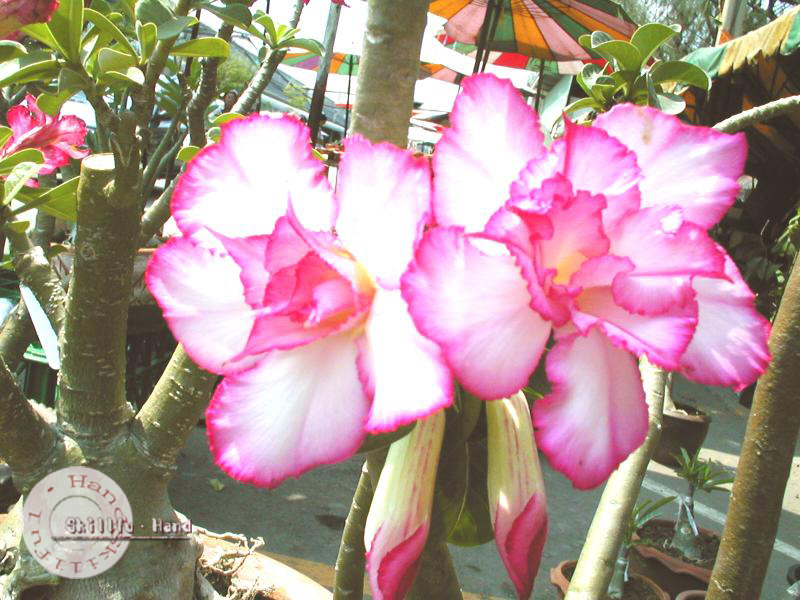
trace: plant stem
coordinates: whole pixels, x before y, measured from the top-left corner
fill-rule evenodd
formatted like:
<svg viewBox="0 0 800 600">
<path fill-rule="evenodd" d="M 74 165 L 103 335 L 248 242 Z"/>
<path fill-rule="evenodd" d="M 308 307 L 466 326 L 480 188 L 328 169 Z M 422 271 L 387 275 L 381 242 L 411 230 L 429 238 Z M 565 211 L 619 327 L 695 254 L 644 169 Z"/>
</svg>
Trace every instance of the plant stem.
<svg viewBox="0 0 800 600">
<path fill-rule="evenodd" d="M 320 127 L 324 101 L 324 96 L 333 55 L 333 49 L 342 5 L 330 3 L 324 39 L 324 50 L 318 70 L 309 111 L 308 123 L 311 135 L 312 145 L 316 143 Z"/>
<path fill-rule="evenodd" d="M 205 113 L 213 99 L 217 88 L 217 77 L 218 67 L 221 62 L 220 57 L 212 57 L 204 60 L 202 66 L 202 73 L 199 85 L 189 104 L 187 111 L 190 139 L 191 144 L 201 148 L 206 145 Z M 219 30 L 217 37 L 229 42 L 233 32 L 233 25 L 223 24 Z"/>
<path fill-rule="evenodd" d="M 247 87 L 242 93 L 232 109 L 232 112 L 243 114 L 248 114 L 251 110 L 271 80 L 277 68 L 283 60 L 286 54 L 286 50 L 270 50 L 268 54 L 262 62 Z M 296 0 L 292 19 L 290 23 L 290 28 L 296 28 L 299 23 L 303 8 L 305 5 L 304 0 Z"/>
<path fill-rule="evenodd" d="M 389 0 L 369 0 L 362 59 L 359 65 L 358 88 L 353 115 L 353 131 L 360 133 L 372 141 L 389 141 L 402 148 L 406 148 L 410 114 L 412 110 L 414 89 L 418 75 L 420 50 L 427 17 L 428 0 L 407 0 L 400 2 Z"/>
<path fill-rule="evenodd" d="M 15 476 L 24 478 L 29 471 L 45 462 L 54 446 L 54 432 L 43 417 L 24 396 L 4 361 L 0 358 L 0 455 L 11 466 Z"/>
<path fill-rule="evenodd" d="M 149 241 L 166 222 L 170 216 L 170 201 L 179 177 L 175 177 L 162 193 L 157 200 L 152 203 L 147 209 L 142 217 L 139 238 L 139 246 L 145 246 Z"/>
<path fill-rule="evenodd" d="M 140 207 L 139 189 L 125 185 L 125 169 L 115 168 L 115 159 L 108 154 L 90 156 L 83 160 L 78 191 L 76 244 L 61 344 L 62 361 L 59 382 L 60 395 L 56 407 L 59 424 L 74 437 L 110 438 L 116 435 L 131 416 L 131 410 L 125 399 L 125 357 L 127 314 L 131 293 L 133 261 L 139 233 Z"/>
<path fill-rule="evenodd" d="M 768 340 L 772 358 L 766 371 L 758 381 L 741 451 L 721 543 L 706 597 L 710 600 L 730 600 L 746 598 L 759 598 L 776 535 L 786 484 L 790 473 L 795 445 L 800 427 L 800 413 L 797 409 L 797 391 L 800 387 L 800 353 L 797 342 L 800 337 L 800 271 L 796 257 Z"/>
<path fill-rule="evenodd" d="M 610 477 L 605 487 L 589 530 L 567 593 L 565 600 L 593 600 L 601 597 L 605 594 L 612 576 L 626 529 L 626 525 L 634 507 L 651 456 L 657 444 L 661 431 L 666 373 L 642 359 L 640 363 L 649 411 L 648 432 L 644 443 L 625 460 Z"/>
<path fill-rule="evenodd" d="M 800 94 L 780 99 L 742 112 L 718 123 L 712 128 L 727 133 L 732 133 L 740 131 L 748 127 L 793 111 L 800 111 Z"/>
<path fill-rule="evenodd" d="M 18 303 L 8 316 L 0 334 L 0 358 L 3 358 L 10 370 L 15 371 L 23 359 L 24 354 L 28 346 L 36 339 L 36 333 L 24 302 L 21 298 Z"/>
<path fill-rule="evenodd" d="M 188 356 L 180 344 L 176 349 L 168 365 L 148 399 L 135 418 L 134 429 L 144 441 L 148 454 L 161 463 L 172 464 L 194 428 L 207 405 L 218 377 L 199 368 Z"/>
<path fill-rule="evenodd" d="M 333 592 L 333 600 L 359 600 L 363 599 L 365 557 L 364 533 L 366 521 L 374 491 L 366 460 L 363 465 L 357 486 L 344 528 L 335 567 L 335 582 Z"/>
</svg>

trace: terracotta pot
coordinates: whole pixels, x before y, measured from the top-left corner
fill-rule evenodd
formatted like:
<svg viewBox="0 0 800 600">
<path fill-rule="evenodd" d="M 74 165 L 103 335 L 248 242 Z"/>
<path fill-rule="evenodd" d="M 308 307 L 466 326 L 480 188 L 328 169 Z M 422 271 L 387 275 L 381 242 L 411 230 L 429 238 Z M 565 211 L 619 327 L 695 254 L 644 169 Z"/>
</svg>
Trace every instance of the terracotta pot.
<svg viewBox="0 0 800 600">
<path fill-rule="evenodd" d="M 705 599 L 706 595 L 706 591 L 702 590 L 688 590 L 681 593 L 677 596 L 675 600 L 701 600 Z"/>
<path fill-rule="evenodd" d="M 562 561 L 555 567 L 550 570 L 550 580 L 558 592 L 560 598 L 564 598 L 568 590 L 570 580 L 564 572 L 573 570 L 578 561 Z M 662 600 L 670 600 L 670 596 L 653 581 L 647 577 L 639 574 L 632 574 L 631 577 L 638 580 L 643 583 L 653 591 Z"/>
<path fill-rule="evenodd" d="M 707 589 L 711 574 L 711 570 L 685 561 L 651 546 L 636 544 L 640 537 L 637 531 L 634 535 L 634 544 L 631 556 L 631 571 L 651 578 L 662 588 L 674 597 L 687 590 Z M 652 523 L 666 524 L 674 529 L 675 521 L 666 519 L 652 519 Z M 699 532 L 707 536 L 720 537 L 717 533 L 700 527 Z"/>
<path fill-rule="evenodd" d="M 664 409 L 663 426 L 660 439 L 653 456 L 653 460 L 666 466 L 675 467 L 679 465 L 673 455 L 680 455 L 680 449 L 684 447 L 691 456 L 700 449 L 706 437 L 711 421 L 711 417 L 691 405 L 675 402 L 676 407 L 686 412 Z"/>
</svg>

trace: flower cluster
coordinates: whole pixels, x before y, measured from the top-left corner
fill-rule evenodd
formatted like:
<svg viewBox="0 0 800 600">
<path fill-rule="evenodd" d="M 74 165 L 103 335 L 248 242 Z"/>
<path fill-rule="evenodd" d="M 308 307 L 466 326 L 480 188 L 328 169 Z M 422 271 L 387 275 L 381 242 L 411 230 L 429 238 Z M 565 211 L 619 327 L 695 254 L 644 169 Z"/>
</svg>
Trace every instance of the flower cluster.
<svg viewBox="0 0 800 600">
<path fill-rule="evenodd" d="M 746 154 L 744 138 L 687 126 L 650 108 L 621 106 L 600 117 L 592 128 L 567 123 L 565 135 L 546 149 L 536 116 L 508 83 L 485 74 L 466 80 L 431 166 L 395 147 L 354 137 L 347 140 L 335 192 L 311 152 L 307 128 L 292 117 L 254 116 L 223 125 L 221 141 L 199 152 L 177 185 L 171 210 L 183 235 L 160 248 L 148 267 L 147 282 L 175 336 L 201 367 L 225 376 L 206 413 L 210 443 L 217 463 L 234 477 L 265 487 L 354 454 L 368 433 L 383 432 L 419 420 L 413 432 L 392 446 L 367 523 L 368 571 L 376 599 L 400 599 L 411 584 L 427 533 L 435 471 L 444 425 L 440 410 L 452 403 L 453 378 L 487 402 L 490 474 L 487 482 L 498 550 L 521 598 L 529 597 L 548 526 L 534 431 L 551 464 L 583 489 L 600 484 L 646 436 L 647 411 L 636 356 L 703 383 L 744 387 L 766 367 L 768 323 L 755 312 L 752 295 L 730 258 L 706 233 L 734 201 Z M 533 416 L 520 393 L 552 340 L 545 364 L 553 392 L 534 403 Z"/>
<path fill-rule="evenodd" d="M 79 159 L 88 155 L 90 149 L 78 147 L 84 145 L 87 132 L 85 123 L 77 117 L 70 115 L 53 117 L 43 112 L 38 106 L 35 98 L 28 93 L 24 104 L 13 106 L 7 111 L 7 121 L 13 133 L 0 149 L 0 159 L 24 149 L 31 148 L 41 150 L 45 157 L 39 174 L 48 174 L 69 163 L 72 158 Z"/>
</svg>

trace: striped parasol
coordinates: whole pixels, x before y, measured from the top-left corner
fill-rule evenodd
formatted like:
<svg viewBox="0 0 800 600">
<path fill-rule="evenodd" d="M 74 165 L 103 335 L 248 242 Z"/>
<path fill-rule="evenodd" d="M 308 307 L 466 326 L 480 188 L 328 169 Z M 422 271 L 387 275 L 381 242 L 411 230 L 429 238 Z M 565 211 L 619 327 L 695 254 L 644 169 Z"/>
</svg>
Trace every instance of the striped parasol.
<svg viewBox="0 0 800 600">
<path fill-rule="evenodd" d="M 360 59 L 359 55 L 342 53 L 334 53 L 331 62 L 330 72 L 343 75 L 357 75 Z M 290 66 L 312 70 L 317 70 L 321 64 L 322 56 L 312 52 L 289 52 L 286 55 L 282 64 Z"/>
<path fill-rule="evenodd" d="M 428 8 L 430 12 L 448 19 L 444 29 L 448 35 L 459 42 L 478 45 L 496 51 L 517 53 L 551 61 L 591 60 L 591 56 L 577 41 L 580 36 L 595 31 L 602 31 L 617 39 L 627 40 L 635 29 L 636 25 L 619 4 L 611 0 L 433 0 Z"/>
</svg>

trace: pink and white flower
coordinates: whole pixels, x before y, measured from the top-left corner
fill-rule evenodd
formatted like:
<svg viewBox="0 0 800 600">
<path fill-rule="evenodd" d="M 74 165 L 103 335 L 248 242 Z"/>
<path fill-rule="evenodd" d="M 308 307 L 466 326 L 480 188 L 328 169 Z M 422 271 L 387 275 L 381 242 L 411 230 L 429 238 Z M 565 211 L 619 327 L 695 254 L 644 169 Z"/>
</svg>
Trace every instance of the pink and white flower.
<svg viewBox="0 0 800 600">
<path fill-rule="evenodd" d="M 58 0 L 0 0 L 0 38 L 4 38 L 13 34 L 26 25 L 33 23 L 39 23 L 48 22 L 59 4 Z"/>
<path fill-rule="evenodd" d="M 646 436 L 647 412 L 636 357 L 644 355 L 657 366 L 678 371 L 697 382 L 743 388 L 767 368 L 769 324 L 755 311 L 753 297 L 729 256 L 706 233 L 733 203 L 746 156 L 745 136 L 722 134 L 707 128 L 691 127 L 652 108 L 621 105 L 598 117 L 592 128 L 567 122 L 565 135 L 546 149 L 536 116 L 509 83 L 486 74 L 467 79 L 433 159 L 434 181 L 433 210 L 438 227 L 427 232 L 401 285 L 418 330 L 441 345 L 450 368 L 467 389 L 486 400 L 509 396 L 525 386 L 552 335 L 556 343 L 546 356 L 546 370 L 553 392 L 534 404 L 533 415 L 539 443 L 554 468 L 566 474 L 579 489 L 600 484 Z"/>
<path fill-rule="evenodd" d="M 7 112 L 7 120 L 12 133 L 0 151 L 0 159 L 27 148 L 34 148 L 42 151 L 45 160 L 38 174 L 49 174 L 59 167 L 69 164 L 70 159 L 79 159 L 89 155 L 89 148 L 79 148 L 84 145 L 87 131 L 84 121 L 71 115 L 53 117 L 45 113 L 38 107 L 35 97 L 27 94 L 25 104 L 14 105 Z"/>
<path fill-rule="evenodd" d="M 372 595 L 375 600 L 401 600 L 409 590 L 418 572 L 420 557 L 428 537 L 439 457 L 445 431 L 445 417 L 442 410 L 419 421 L 411 432 L 391 445 L 374 494 L 365 526 L 366 563 Z"/>
<path fill-rule="evenodd" d="M 546 496 L 527 399 L 519 392 L 510 397 L 487 402 L 486 407 L 488 446 L 488 486 L 489 504 L 498 552 L 512 580 L 519 598 L 524 599 L 530 596 L 541 559 L 547 534 Z"/>
<path fill-rule="evenodd" d="M 437 345 L 417 332 L 399 289 L 400 278 L 414 252 L 430 214 L 430 170 L 427 162 L 389 144 L 373 144 L 357 136 L 346 141 L 336 194 L 330 188 L 323 165 L 312 156 L 307 128 L 294 118 L 257 115 L 223 125 L 221 142 L 203 149 L 188 166 L 173 195 L 172 212 L 183 235 L 160 248 L 147 268 L 147 283 L 176 337 L 199 366 L 225 376 L 208 407 L 207 422 L 210 444 L 217 464 L 237 479 L 270 487 L 319 465 L 339 461 L 356 452 L 366 433 L 387 431 L 430 414 L 452 402 L 452 379 Z"/>
</svg>

